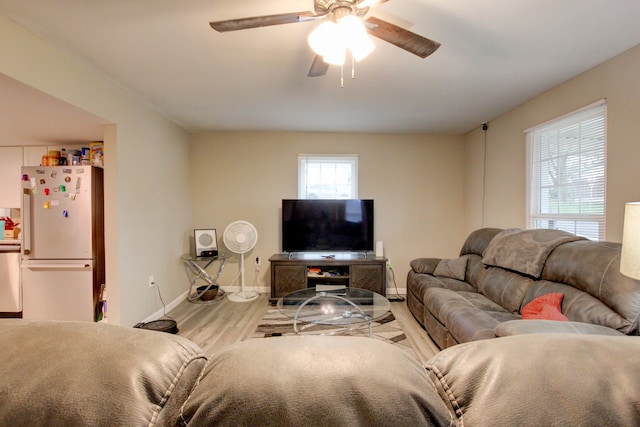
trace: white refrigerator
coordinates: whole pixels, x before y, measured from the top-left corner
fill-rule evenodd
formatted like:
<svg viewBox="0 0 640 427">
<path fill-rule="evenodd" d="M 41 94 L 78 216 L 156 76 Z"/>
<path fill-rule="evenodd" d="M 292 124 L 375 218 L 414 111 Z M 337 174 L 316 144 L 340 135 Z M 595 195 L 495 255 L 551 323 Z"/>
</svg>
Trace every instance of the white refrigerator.
<svg viewBox="0 0 640 427">
<path fill-rule="evenodd" d="M 22 167 L 22 183 L 23 193 L 22 214 L 23 220 L 21 270 L 23 319 L 96 321 L 98 313 L 100 291 L 105 279 L 104 224 L 103 169 L 91 166 L 58 166 Z"/>
</svg>

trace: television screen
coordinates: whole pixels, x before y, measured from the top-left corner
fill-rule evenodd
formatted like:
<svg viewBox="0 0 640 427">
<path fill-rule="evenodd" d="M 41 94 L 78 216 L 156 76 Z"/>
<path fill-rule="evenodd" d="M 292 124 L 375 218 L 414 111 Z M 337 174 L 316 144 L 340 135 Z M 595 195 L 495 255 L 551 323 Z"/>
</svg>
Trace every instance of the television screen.
<svg viewBox="0 0 640 427">
<path fill-rule="evenodd" d="M 320 251 L 372 251 L 374 246 L 373 231 L 373 200 L 351 199 L 283 199 L 282 204 L 282 251 L 287 252 Z"/>
</svg>

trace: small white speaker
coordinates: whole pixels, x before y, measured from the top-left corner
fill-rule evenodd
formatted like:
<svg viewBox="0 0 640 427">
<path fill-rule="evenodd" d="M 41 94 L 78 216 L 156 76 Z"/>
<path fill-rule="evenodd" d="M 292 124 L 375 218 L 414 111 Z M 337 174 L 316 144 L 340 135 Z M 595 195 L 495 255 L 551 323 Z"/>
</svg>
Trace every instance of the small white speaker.
<svg viewBox="0 0 640 427">
<path fill-rule="evenodd" d="M 218 255 L 217 244 L 217 240 L 216 229 L 194 229 L 195 255 L 199 257 L 212 257 Z"/>
<path fill-rule="evenodd" d="M 376 257 L 383 257 L 384 255 L 383 242 L 381 241 L 376 241 L 375 252 Z"/>
</svg>

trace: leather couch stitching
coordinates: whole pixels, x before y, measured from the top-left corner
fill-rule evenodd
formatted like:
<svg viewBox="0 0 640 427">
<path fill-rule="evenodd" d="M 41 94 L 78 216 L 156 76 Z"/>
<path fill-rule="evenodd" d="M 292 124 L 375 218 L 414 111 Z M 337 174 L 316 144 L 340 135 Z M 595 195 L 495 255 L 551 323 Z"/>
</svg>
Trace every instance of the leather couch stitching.
<svg viewBox="0 0 640 427">
<path fill-rule="evenodd" d="M 183 403 L 180 409 L 180 413 L 179 426 L 187 426 L 188 422 L 185 418 L 184 411 L 187 404 L 192 397 L 193 392 L 197 388 L 204 377 L 207 370 L 208 366 L 212 363 L 213 359 L 208 359 L 205 365 L 202 369 L 191 390 L 191 391 Z"/>
<path fill-rule="evenodd" d="M 153 426 L 156 422 L 161 410 L 169 399 L 172 393 L 187 367 L 194 361 L 198 359 L 206 359 L 205 355 L 199 354 L 200 355 L 191 356 L 184 360 L 180 368 L 174 377 L 171 383 L 167 389 L 163 394 L 161 401 L 155 405 L 155 407 L 149 426 Z"/>
<path fill-rule="evenodd" d="M 618 255 L 611 259 L 604 270 L 599 283 L 598 292 L 597 298 L 600 299 L 601 298 L 602 290 L 603 283 L 607 273 L 609 270 L 613 262 L 621 256 Z"/>
<path fill-rule="evenodd" d="M 429 365 L 428 369 L 434 372 L 445 393 L 448 400 L 452 406 L 454 410 L 455 414 L 459 421 L 459 426 L 463 427 L 464 423 L 462 419 L 463 414 L 462 409 L 458 403 L 454 394 L 450 387 L 449 387 L 443 374 L 436 365 Z"/>
</svg>

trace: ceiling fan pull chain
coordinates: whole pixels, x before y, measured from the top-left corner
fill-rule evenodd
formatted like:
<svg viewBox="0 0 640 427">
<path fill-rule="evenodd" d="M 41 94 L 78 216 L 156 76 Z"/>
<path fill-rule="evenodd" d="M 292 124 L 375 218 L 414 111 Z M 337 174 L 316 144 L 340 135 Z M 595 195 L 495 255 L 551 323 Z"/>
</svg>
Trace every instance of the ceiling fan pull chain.
<svg viewBox="0 0 640 427">
<path fill-rule="evenodd" d="M 353 55 L 352 56 L 352 69 L 351 78 L 354 79 L 355 79 L 355 59 Z"/>
<path fill-rule="evenodd" d="M 345 87 L 344 86 L 344 64 L 342 64 L 341 67 L 341 88 Z"/>
</svg>

